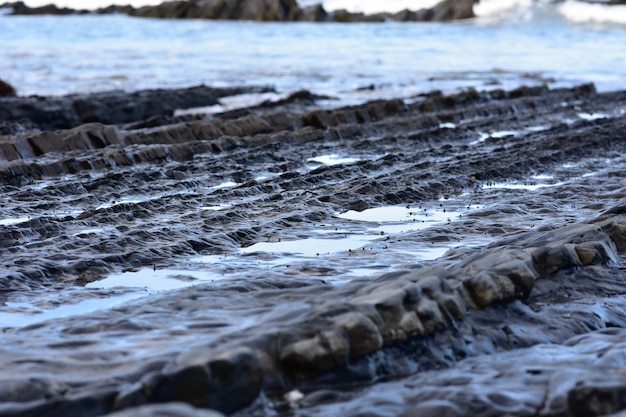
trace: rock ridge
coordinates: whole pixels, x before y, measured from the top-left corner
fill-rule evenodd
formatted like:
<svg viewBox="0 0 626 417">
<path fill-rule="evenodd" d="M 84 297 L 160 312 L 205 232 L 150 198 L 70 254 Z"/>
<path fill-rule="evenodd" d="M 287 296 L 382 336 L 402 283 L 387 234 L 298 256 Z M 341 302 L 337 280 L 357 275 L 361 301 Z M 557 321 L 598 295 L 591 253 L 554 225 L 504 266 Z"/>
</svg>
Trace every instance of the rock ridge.
<svg viewBox="0 0 626 417">
<path fill-rule="evenodd" d="M 317 304 L 302 304 L 297 314 L 282 323 L 279 311 L 268 315 L 268 321 L 253 331 L 235 332 L 225 339 L 201 332 L 193 336 L 207 339 L 171 350 L 147 347 L 140 368 L 128 367 L 122 351 L 110 350 L 93 338 L 116 334 L 125 327 L 138 330 L 137 325 L 178 298 L 196 294 L 188 301 L 187 312 L 199 308 L 212 291 L 209 287 L 152 298 L 152 313 L 141 303 L 131 304 L 117 311 L 118 317 L 129 317 L 120 322 L 96 313 L 89 317 L 56 323 L 62 341 L 56 346 L 49 338 L 45 343 L 60 353 L 73 345 L 78 360 L 81 350 L 98 349 L 99 354 L 117 357 L 115 366 L 104 372 L 104 379 L 88 375 L 100 367 L 96 362 L 68 360 L 58 362 L 63 374 L 30 361 L 30 349 L 13 351 L 21 333 L 31 333 L 37 341 L 42 327 L 37 326 L 6 334 L 3 355 L 6 371 L 0 370 L 2 381 L 0 415 L 39 415 L 60 410 L 85 416 L 100 416 L 112 411 L 158 403 L 185 403 L 194 407 L 214 409 L 229 414 L 254 402 L 263 390 L 285 392 L 298 387 L 313 389 L 319 384 L 327 387 L 334 380 L 373 381 L 381 377 L 399 377 L 406 371 L 406 365 L 397 370 L 372 367 L 372 360 L 384 361 L 386 350 L 407 345 L 418 364 L 422 355 L 427 361 L 415 366 L 423 371 L 431 368 L 434 359 L 449 366 L 462 358 L 506 349 L 512 334 L 531 347 L 535 338 L 524 341 L 523 333 L 512 330 L 503 338 L 491 338 L 495 345 L 480 345 L 480 334 L 488 331 L 480 318 L 499 310 L 520 310 L 519 302 L 532 303 L 535 282 L 557 280 L 559 286 L 572 286 L 562 275 L 573 269 L 612 269 L 619 256 L 612 239 L 595 224 L 569 225 L 549 232 L 529 232 L 505 239 L 461 260 L 447 259 L 433 267 L 381 276 L 373 282 L 358 280 L 343 287 L 293 288 L 289 290 L 293 303 L 305 302 L 317 293 L 328 301 Z M 626 323 L 626 309 L 606 306 L 603 318 L 581 328 L 559 315 L 558 302 L 550 306 L 536 304 L 535 315 L 561 321 L 562 328 L 551 335 L 552 343 L 561 343 L 581 332 L 606 328 L 607 323 Z M 248 289 L 246 305 L 279 294 L 252 286 Z M 451 357 L 445 343 L 424 354 L 424 344 L 439 333 L 455 352 Z M 134 343 L 142 344 L 143 337 L 153 338 L 162 332 L 151 323 Z M 36 373 L 41 383 L 25 389 L 25 379 Z M 609 223 L 626 224 L 624 214 L 607 218 Z M 57 399 L 42 401 L 44 396 Z M 226 285 L 223 295 L 230 293 Z"/>
<path fill-rule="evenodd" d="M 385 417 L 408 415 L 511 415 L 516 416 L 599 415 L 622 412 L 621 347 L 626 339 L 625 241 L 626 92 L 598 93 L 591 84 L 572 88 L 523 87 L 509 91 L 465 91 L 448 95 L 435 92 L 409 100 L 380 100 L 340 108 L 320 108 L 314 101 L 273 103 L 210 116 L 179 118 L 175 116 L 110 124 L 90 123 L 68 129 L 15 132 L 2 136 L 1 189 L 0 222 L 0 323 L 0 416 L 81 415 L 146 415 L 329 416 L 363 415 L 366 411 Z M 46 320 L 36 318 L 60 307 L 81 308 L 81 303 L 136 296 L 107 309 Z M 353 211 L 390 207 L 407 211 L 407 222 L 345 219 Z M 161 292 L 131 287 L 142 273 L 151 280 L 162 280 L 184 288 Z M 101 278 L 120 278 L 122 286 L 98 288 Z M 330 247 L 355 237 L 369 239 L 335 250 Z M 315 242 L 317 255 L 298 252 L 307 242 Z"/>
</svg>

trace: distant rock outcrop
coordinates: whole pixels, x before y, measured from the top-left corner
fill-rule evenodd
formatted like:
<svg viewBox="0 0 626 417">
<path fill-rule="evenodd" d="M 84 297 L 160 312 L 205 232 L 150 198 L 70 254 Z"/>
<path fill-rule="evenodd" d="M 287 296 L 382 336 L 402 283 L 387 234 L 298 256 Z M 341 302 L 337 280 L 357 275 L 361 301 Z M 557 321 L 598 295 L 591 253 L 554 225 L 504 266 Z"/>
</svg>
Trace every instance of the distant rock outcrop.
<svg viewBox="0 0 626 417">
<path fill-rule="evenodd" d="M 81 94 L 58 97 L 47 97 L 33 96 L 0 99 L 0 121 L 7 123 L 22 123 L 27 120 L 29 124 L 43 130 L 68 129 L 87 123 L 121 124 L 158 116 L 171 116 L 176 109 L 206 106 L 217 104 L 220 97 L 241 94 L 273 91 L 268 88 L 258 87 L 209 88 L 203 85 L 189 88 L 174 90 L 155 89 L 129 93 L 118 91 L 101 92 L 90 94 Z M 0 83 L 0 97 L 3 90 Z"/>
<path fill-rule="evenodd" d="M 446 21 L 466 19 L 475 17 L 473 7 L 477 0 L 444 0 L 431 9 L 433 16 L 428 20 L 437 21 Z"/>
<path fill-rule="evenodd" d="M 8 83 L 0 79 L 0 97 L 11 97 L 16 96 L 16 91 L 14 87 Z"/>
<path fill-rule="evenodd" d="M 54 4 L 50 4 L 38 7 L 30 7 L 20 0 L 19 2 L 7 3 L 0 5 L 0 8 L 13 8 L 12 15 L 61 15 L 84 14 L 89 12 L 86 10 L 78 10 L 64 7 L 60 8 Z"/>
<path fill-rule="evenodd" d="M 99 14 L 124 13 L 131 16 L 152 18 L 232 20 L 269 21 L 291 22 L 296 21 L 331 22 L 373 22 L 396 21 L 449 21 L 474 17 L 473 6 L 478 0 L 444 0 L 432 8 L 415 11 L 405 10 L 396 14 L 388 13 L 365 14 L 342 10 L 328 11 L 320 4 L 302 9 L 295 0 L 176 0 L 164 2 L 158 5 L 135 8 L 131 6 L 111 6 L 94 11 Z M 62 15 L 90 13 L 85 10 L 77 10 L 66 8 L 60 8 L 53 4 L 32 8 L 20 2 L 4 3 L 0 7 L 13 9 L 12 15 L 39 15 L 43 14 Z"/>
<path fill-rule="evenodd" d="M 146 6 L 138 9 L 132 14 L 141 17 L 172 18 L 194 18 L 228 20 L 280 21 L 355 22 L 380 22 L 390 20 L 413 21 L 447 21 L 474 17 L 473 6 L 477 0 L 444 0 L 431 9 L 423 9 L 416 12 L 406 11 L 394 14 L 388 13 L 367 14 L 350 12 L 346 10 L 326 11 L 321 4 L 301 9 L 295 0 L 265 0 L 261 1 L 245 0 L 230 1 L 224 0 L 193 0 L 191 1 L 175 1 L 165 2 L 156 6 Z"/>
<path fill-rule="evenodd" d="M 165 2 L 156 6 L 145 6 L 136 10 L 133 15 L 141 17 L 174 18 L 187 18 L 229 20 L 278 21 L 292 21 L 297 20 L 302 11 L 295 0 L 264 0 L 260 1 L 240 0 L 235 1 L 219 0 L 194 0 L 192 1 L 175 1 Z"/>
</svg>

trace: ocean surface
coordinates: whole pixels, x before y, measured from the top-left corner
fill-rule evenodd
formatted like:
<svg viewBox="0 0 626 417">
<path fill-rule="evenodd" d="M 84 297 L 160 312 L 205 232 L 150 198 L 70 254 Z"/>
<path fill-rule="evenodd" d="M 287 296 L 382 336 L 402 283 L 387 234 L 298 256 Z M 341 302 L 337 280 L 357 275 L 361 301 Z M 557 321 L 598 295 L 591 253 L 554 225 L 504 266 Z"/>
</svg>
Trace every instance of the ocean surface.
<svg viewBox="0 0 626 417">
<path fill-rule="evenodd" d="M 173 88 L 203 84 L 216 86 L 247 85 L 274 86 L 279 94 L 304 89 L 339 98 L 338 104 L 382 97 L 409 97 L 435 88 L 447 91 L 470 87 L 481 89 L 504 88 L 547 82 L 551 86 L 594 82 L 599 90 L 624 89 L 626 83 L 626 6 L 609 6 L 571 1 L 557 3 L 524 1 L 484 0 L 476 8 L 479 18 L 453 23 L 395 23 L 332 24 L 236 22 L 189 20 L 159 20 L 135 18 L 120 15 L 44 16 L 29 17 L 0 15 L 0 77 L 15 86 L 20 95 L 50 95 L 118 89 Z M 354 11 L 376 12 L 385 9 L 393 11 L 409 6 L 415 8 L 431 5 L 437 1 L 390 1 L 326 0 L 327 9 L 347 8 Z M 68 0 L 58 5 L 73 5 Z"/>
</svg>

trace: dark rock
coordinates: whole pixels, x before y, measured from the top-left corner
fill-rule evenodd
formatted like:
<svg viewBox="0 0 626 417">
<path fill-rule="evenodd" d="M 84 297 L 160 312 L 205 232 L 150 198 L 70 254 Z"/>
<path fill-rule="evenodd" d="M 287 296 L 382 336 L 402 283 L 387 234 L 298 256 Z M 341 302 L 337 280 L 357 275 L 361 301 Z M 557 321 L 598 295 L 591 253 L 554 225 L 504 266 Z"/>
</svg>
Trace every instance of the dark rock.
<svg viewBox="0 0 626 417">
<path fill-rule="evenodd" d="M 2 80 L 0 80 L 0 97 L 13 97 L 17 95 L 14 87 L 8 83 Z"/>
<path fill-rule="evenodd" d="M 0 119 L 9 122 L 19 122 L 26 120 L 43 130 L 66 129 L 85 123 L 123 124 L 146 119 L 156 116 L 170 116 L 178 109 L 207 106 L 217 104 L 220 97 L 245 93 L 272 91 L 267 88 L 248 87 L 234 88 L 212 88 L 203 86 L 169 90 L 159 89 L 128 93 L 119 91 L 64 96 L 60 97 L 17 97 L 0 99 Z"/>
<path fill-rule="evenodd" d="M 623 352 L 626 336 L 624 329 L 612 329 L 592 333 L 566 341 L 565 345 L 545 344 L 529 348 L 517 349 L 513 352 L 496 353 L 462 361 L 454 368 L 434 371 L 424 371 L 398 381 L 383 383 L 356 393 L 350 398 L 327 404 L 316 404 L 299 412 L 306 415 L 329 415 L 340 409 L 343 415 L 365 415 L 414 417 L 429 416 L 463 417 L 514 416 L 524 417 L 565 415 L 570 416 L 623 416 L 626 405 L 624 401 L 625 382 L 620 378 L 619 371 L 624 364 Z M 612 360 L 604 360 L 605 355 Z"/>
<path fill-rule="evenodd" d="M 96 11 L 97 14 L 120 14 L 133 15 L 135 11 L 135 7 L 128 5 L 112 5 L 102 8 L 98 8 Z"/>
<path fill-rule="evenodd" d="M 360 22 L 365 21 L 366 15 L 362 13 L 356 13 L 350 12 L 344 9 L 332 11 L 329 15 L 329 20 L 333 22 L 345 23 Z"/>
<path fill-rule="evenodd" d="M 9 4 L 13 9 L 11 14 L 16 15 L 68 15 L 80 13 L 88 13 L 85 11 L 78 11 L 73 9 L 67 8 L 59 8 L 54 4 L 50 4 L 39 7 L 34 7 L 32 8 L 26 5 L 22 2 L 18 2 Z"/>
<path fill-rule="evenodd" d="M 382 22 L 387 20 L 404 21 L 435 21 L 440 22 L 466 19 L 474 17 L 473 6 L 478 0 L 443 0 L 432 8 L 413 11 L 407 9 L 394 14 L 386 13 L 382 13 L 367 15 L 360 13 L 352 13 L 345 10 L 338 10 L 330 13 L 328 19 L 337 22 Z"/>
<path fill-rule="evenodd" d="M 298 19 L 302 21 L 315 22 L 324 22 L 328 20 L 329 15 L 328 13 L 321 4 L 311 6 L 307 7 L 302 11 L 301 17 Z"/>
<path fill-rule="evenodd" d="M 228 1 L 224 0 L 193 0 L 191 1 L 177 1 L 165 2 L 156 6 L 144 6 L 134 11 L 133 15 L 141 17 L 164 18 L 186 18 L 232 20 L 277 21 L 294 21 L 300 16 L 301 10 L 295 0 L 265 0 L 261 1 L 249 0 Z"/>
<path fill-rule="evenodd" d="M 431 9 L 432 13 L 431 21 L 446 21 L 466 19 L 476 17 L 473 11 L 473 7 L 477 0 L 443 0 Z"/>
<path fill-rule="evenodd" d="M 296 103 L 314 103 L 308 93 L 297 94 L 287 104 L 255 107 L 231 116 L 181 121 L 168 115 L 159 126 L 137 130 L 95 123 L 64 130 L 26 133 L 0 138 L 0 171 L 1 205 L 0 248 L 3 278 L 0 282 L 0 359 L 0 416 L 99 416 L 116 411 L 191 414 L 203 406 L 239 416 L 409 415 L 542 416 L 612 413 L 623 407 L 626 334 L 626 273 L 624 269 L 624 166 L 626 119 L 619 111 L 626 104 L 626 92 L 597 92 L 588 86 L 568 89 L 523 89 L 495 94 L 468 91 L 452 95 L 428 94 L 413 102 L 382 100 L 355 106 L 314 110 Z M 240 249 L 261 242 L 320 238 L 321 233 L 342 240 L 346 229 L 373 232 L 373 225 L 349 222 L 336 214 L 351 208 L 361 210 L 400 202 L 417 210 L 450 209 L 451 220 L 401 234 L 386 231 L 361 247 L 304 260 L 261 252 L 243 256 Z M 156 278 L 163 267 L 181 268 L 167 279 L 191 287 L 155 293 L 126 288 L 86 288 L 82 286 L 119 271 L 131 284 L 137 271 Z M 565 160 L 580 168 L 567 168 L 568 181 L 532 191 L 484 188 L 482 181 L 522 181 L 540 172 L 561 172 Z M 61 305 L 81 309 L 81 302 L 137 294 L 141 297 L 108 309 L 24 325 Z M 612 116 L 589 122 L 561 123 L 577 111 L 560 103 L 578 101 Z M 308 169 L 308 158 L 333 153 L 354 156 L 359 161 Z M 492 132 L 514 128 L 520 135 L 476 143 L 477 132 Z M 424 261 L 418 253 L 457 245 L 435 261 Z M 217 261 L 201 265 L 191 260 L 211 253 Z M 595 175 L 588 176 L 589 161 L 604 162 Z M 216 281 L 194 279 L 197 271 L 214 274 Z M 550 126 L 542 131 L 525 131 L 525 126 Z M 456 123 L 455 129 L 442 128 L 440 123 Z M 365 267 L 371 275 L 355 272 Z"/>
<path fill-rule="evenodd" d="M 236 349 L 218 354 L 205 348 L 197 348 L 184 353 L 170 363 L 160 372 L 149 374 L 137 385 L 130 390 L 120 394 L 116 400 L 116 408 L 121 409 L 146 403 L 161 403 L 182 402 L 196 407 L 214 409 L 227 413 L 231 413 L 247 406 L 258 397 L 263 383 L 263 376 L 257 356 L 252 350 L 245 348 Z"/>
<path fill-rule="evenodd" d="M 351 22 L 383 22 L 388 20 L 409 21 L 448 21 L 474 17 L 473 4 L 478 0 L 444 0 L 433 8 L 414 11 L 406 10 L 395 14 L 385 13 L 378 13 L 370 15 L 339 10 L 328 13 L 321 4 L 310 6 L 304 9 L 300 8 L 295 0 L 191 0 L 187 1 L 167 1 L 158 5 L 141 7 L 136 9 L 131 6 L 113 6 L 97 9 L 95 13 L 102 14 L 121 13 L 139 17 L 181 19 L 189 18 L 196 19 L 231 20 L 276 21 L 299 21 L 322 22 L 329 21 L 346 23 Z M 40 7 L 31 8 L 22 2 L 5 3 L 4 7 L 11 7 L 14 15 L 39 15 L 43 14 L 64 15 L 89 13 L 85 10 L 78 10 L 67 8 L 60 8 L 52 4 Z"/>
<path fill-rule="evenodd" d="M 404 9 L 404 10 L 398 12 L 393 15 L 393 20 L 404 22 L 416 21 L 421 20 L 428 20 L 424 18 L 420 19 L 418 18 L 418 14 L 416 11 L 412 11 L 408 9 Z"/>
</svg>

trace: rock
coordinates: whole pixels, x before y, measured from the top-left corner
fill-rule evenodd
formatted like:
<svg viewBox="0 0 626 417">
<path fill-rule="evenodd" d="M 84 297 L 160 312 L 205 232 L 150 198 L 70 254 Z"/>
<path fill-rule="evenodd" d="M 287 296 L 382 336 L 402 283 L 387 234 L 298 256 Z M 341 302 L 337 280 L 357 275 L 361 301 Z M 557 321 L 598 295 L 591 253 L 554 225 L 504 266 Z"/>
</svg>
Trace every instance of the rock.
<svg viewBox="0 0 626 417">
<path fill-rule="evenodd" d="M 182 19 L 186 18 L 199 19 L 227 20 L 278 21 L 299 21 L 322 22 L 328 21 L 341 22 L 383 22 L 388 20 L 407 21 L 447 21 L 463 19 L 474 17 L 473 4 L 478 0 L 445 0 L 432 8 L 415 11 L 404 10 L 395 14 L 385 13 L 378 13 L 369 15 L 361 13 L 353 13 L 346 10 L 339 10 L 328 13 L 321 4 L 307 7 L 303 9 L 299 7 L 296 0 L 191 0 L 189 1 L 167 1 L 157 5 L 140 7 L 136 9 L 131 6 L 112 6 L 97 9 L 96 13 L 101 14 L 122 13 L 137 17 Z M 59 8 L 53 4 L 33 8 L 26 5 L 22 2 L 4 3 L 4 7 L 11 7 L 14 15 L 39 15 L 43 14 L 64 15 L 89 13 L 85 10 L 78 10 L 67 8 Z M 615 5 L 620 0 L 613 0 Z"/>
<path fill-rule="evenodd" d="M 301 10 L 295 0 L 239 0 L 235 1 L 219 0 L 193 0 L 191 1 L 177 1 L 165 2 L 155 6 L 144 6 L 134 11 L 133 15 L 141 17 L 166 18 L 190 18 L 224 20 L 283 21 L 294 21 L 300 16 Z"/>
<path fill-rule="evenodd" d="M 418 372 L 401 380 L 381 383 L 353 393 L 347 398 L 333 398 L 330 392 L 325 392 L 326 401 L 303 401 L 298 412 L 304 415 L 332 415 L 340 409 L 341 415 L 421 417 L 460 417 L 517 416 L 521 417 L 540 416 L 604 416 L 621 417 L 625 415 L 626 403 L 624 399 L 626 386 L 620 372 L 624 365 L 623 352 L 626 334 L 623 328 L 589 333 L 584 342 L 577 345 L 571 344 L 576 338 L 567 341 L 565 345 L 547 344 L 463 360 L 453 368 Z M 614 361 L 601 363 L 605 355 L 613 357 Z"/>
<path fill-rule="evenodd" d="M 26 5 L 22 2 L 18 2 L 9 4 L 13 10 L 11 14 L 14 15 L 68 15 L 80 13 L 87 13 L 87 11 L 78 11 L 73 9 L 62 7 L 64 8 L 59 8 L 54 4 L 50 4 L 39 7 L 30 7 Z"/>
<path fill-rule="evenodd" d="M 231 413 L 247 406 L 257 398 L 261 389 L 263 378 L 258 358 L 252 350 L 244 347 L 220 353 L 216 353 L 203 348 L 193 349 L 181 355 L 166 365 L 162 371 L 150 374 L 143 378 L 141 382 L 130 389 L 119 394 L 115 402 L 115 408 L 122 409 L 147 403 L 159 403 L 182 402 L 196 407 L 216 409 L 225 413 Z"/>
<path fill-rule="evenodd" d="M 431 21 L 439 21 L 437 22 L 448 21 L 466 19 L 475 17 L 473 10 L 473 6 L 479 0 L 443 0 L 431 9 L 432 13 Z"/>
<path fill-rule="evenodd" d="M 347 363 L 350 350 L 349 343 L 346 336 L 341 331 L 327 331 L 319 334 L 312 338 L 297 341 L 283 348 L 280 354 L 280 361 L 287 371 L 297 381 L 306 380 L 312 376 L 319 375 L 342 366 Z"/>
<path fill-rule="evenodd" d="M 600 216 L 594 221 L 602 230 L 610 236 L 612 241 L 615 243 L 617 250 L 621 253 L 626 253 L 626 203 L 608 210 Z"/>
<path fill-rule="evenodd" d="M 416 11 L 412 11 L 408 9 L 405 9 L 398 12 L 393 15 L 393 20 L 403 22 L 418 21 L 418 15 Z"/>
<path fill-rule="evenodd" d="M 271 103 L 218 117 L 182 120 L 170 115 L 154 126 L 135 130 L 95 123 L 64 130 L 24 133 L 0 139 L 0 155 L 12 161 L 0 163 L 0 184 L 3 192 L 0 243 L 2 254 L 0 358 L 0 416 L 78 415 L 95 417 L 116 411 L 150 413 L 184 401 L 174 412 L 185 415 L 205 407 L 242 417 L 272 415 L 471 415 L 576 415 L 575 407 L 590 413 L 618 411 L 622 395 L 626 317 L 626 279 L 621 252 L 624 219 L 623 184 L 626 118 L 619 116 L 570 125 L 560 123 L 571 111 L 560 103 L 582 100 L 597 111 L 624 108 L 626 93 L 573 89 L 521 89 L 517 92 L 433 94 L 409 102 L 389 100 L 315 112 L 308 94 L 298 94 L 282 104 Z M 361 248 L 302 260 L 264 253 L 241 255 L 241 248 L 260 242 L 314 238 L 343 238 L 343 229 L 373 231 L 373 225 L 348 222 L 336 214 L 347 209 L 385 206 L 401 202 L 430 209 L 444 204 L 452 212 L 480 203 L 449 222 L 396 235 L 387 231 Z M 580 166 L 576 180 L 531 192 L 480 188 L 484 177 L 498 182 L 548 171 L 564 160 Z M 140 289 L 83 287 L 113 273 L 133 282 L 136 271 L 158 279 L 160 273 L 188 288 L 152 293 Z M 25 325 L 24 320 L 38 320 L 59 306 L 82 308 L 82 301 L 116 302 L 115 296 L 141 296 L 111 308 Z M 480 132 L 545 124 L 552 126 L 546 131 L 521 133 L 502 142 L 468 144 Z M 358 162 L 308 169 L 308 158 L 332 153 L 360 157 Z M 440 245 L 458 246 L 436 260 L 422 261 L 419 252 Z M 603 161 L 611 155 L 611 167 L 584 177 L 589 159 Z M 211 253 L 216 261 L 201 266 L 191 260 Z M 224 280 L 194 279 L 198 269 Z M 455 130 L 439 128 L 443 121 L 457 123 Z M 377 275 L 381 265 L 391 265 L 383 275 Z M 290 261 L 276 266 L 276 257 Z"/>
<path fill-rule="evenodd" d="M 8 83 L 0 79 L 0 97 L 13 97 L 17 95 L 14 87 Z"/>
<path fill-rule="evenodd" d="M 394 14 L 386 13 L 382 13 L 367 15 L 360 13 L 352 13 L 345 10 L 338 10 L 329 14 L 329 20 L 339 22 L 382 22 L 387 20 L 404 21 L 432 21 L 441 22 L 465 19 L 476 17 L 473 11 L 473 6 L 478 0 L 443 0 L 432 8 L 413 11 L 407 9 Z"/>
<path fill-rule="evenodd" d="M 97 14 L 120 14 L 133 15 L 135 10 L 134 6 L 128 5 L 112 5 L 102 8 L 98 8 L 96 11 Z"/>
<path fill-rule="evenodd" d="M 340 316 L 335 319 L 335 327 L 340 328 L 345 330 L 348 336 L 348 341 L 350 348 L 350 355 L 353 357 L 359 357 L 375 351 L 382 347 L 383 341 L 381 334 L 376 326 L 366 315 L 358 313 L 349 313 L 344 315 Z"/>
<path fill-rule="evenodd" d="M 363 13 L 356 13 L 350 12 L 344 9 L 331 12 L 328 17 L 329 21 L 342 23 L 365 22 L 383 22 L 388 19 L 389 15 L 385 13 L 367 15 Z"/>
<path fill-rule="evenodd" d="M 58 97 L 11 97 L 0 100 L 0 117 L 8 122 L 22 122 L 26 120 L 43 130 L 65 129 L 72 128 L 85 123 L 123 124 L 146 119 L 156 116 L 172 116 L 175 110 L 196 107 L 202 107 L 217 104 L 220 97 L 238 94 L 273 91 L 268 88 L 249 87 L 233 88 L 212 88 L 204 86 L 167 90 L 163 89 L 146 90 L 128 93 L 120 91 L 115 91 L 73 95 Z"/>
<path fill-rule="evenodd" d="M 312 22 L 324 22 L 328 20 L 329 16 L 328 12 L 324 8 L 322 4 L 319 4 L 307 7 L 303 10 L 299 20 L 303 21 Z"/>
</svg>

